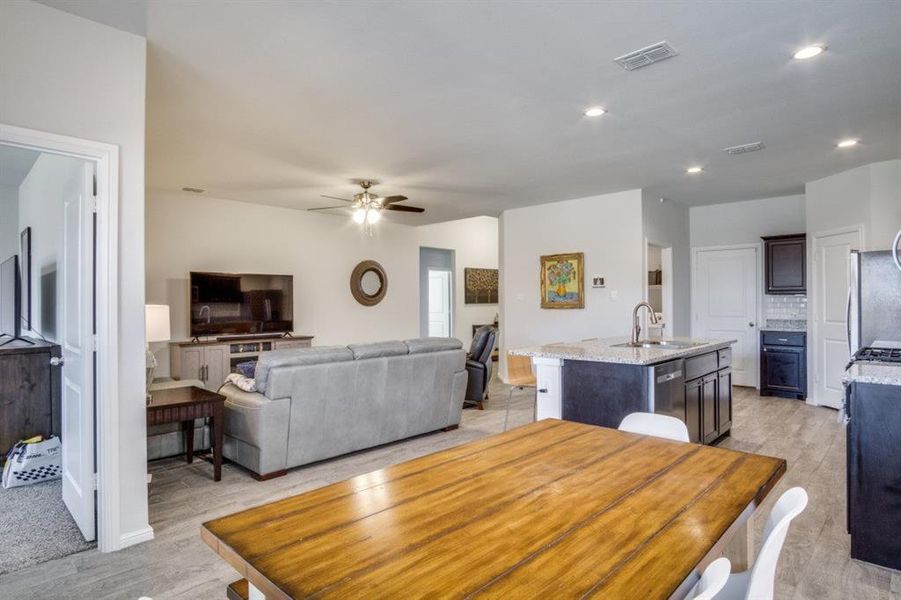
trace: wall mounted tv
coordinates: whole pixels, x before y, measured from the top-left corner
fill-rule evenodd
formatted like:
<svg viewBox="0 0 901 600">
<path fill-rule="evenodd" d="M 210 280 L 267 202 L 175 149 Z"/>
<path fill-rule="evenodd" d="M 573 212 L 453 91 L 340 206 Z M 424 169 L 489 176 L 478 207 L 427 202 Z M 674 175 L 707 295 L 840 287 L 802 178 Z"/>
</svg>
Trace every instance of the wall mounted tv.
<svg viewBox="0 0 901 600">
<path fill-rule="evenodd" d="M 238 274 L 190 272 L 190 337 L 269 334 L 286 333 L 293 331 L 293 275 L 253 274 Z"/>
</svg>

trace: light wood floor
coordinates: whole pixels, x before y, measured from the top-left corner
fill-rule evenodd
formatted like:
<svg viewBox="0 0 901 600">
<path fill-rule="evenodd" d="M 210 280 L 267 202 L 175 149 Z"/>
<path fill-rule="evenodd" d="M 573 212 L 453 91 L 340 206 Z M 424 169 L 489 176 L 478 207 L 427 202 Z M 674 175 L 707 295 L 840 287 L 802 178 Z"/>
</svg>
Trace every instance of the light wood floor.
<svg viewBox="0 0 901 600">
<path fill-rule="evenodd" d="M 201 542 L 198 528 L 203 521 L 310 489 L 501 431 L 507 388 L 495 382 L 485 411 L 465 410 L 460 430 L 430 435 L 289 472 L 287 476 L 267 482 L 256 482 L 243 471 L 230 465 L 224 466 L 222 482 L 211 481 L 211 466 L 201 460 L 190 466 L 171 458 L 151 465 L 150 514 L 156 537 L 153 541 L 112 554 L 89 551 L 39 565 L 0 577 L 0 598 L 32 599 L 91 598 L 136 599 L 143 595 L 158 599 L 224 599 L 226 584 L 238 578 L 234 571 Z M 766 515 L 773 500 L 786 488 L 801 484 L 811 496 L 807 510 L 793 523 L 781 559 L 776 590 L 779 599 L 901 599 L 901 574 L 849 560 L 849 541 L 844 529 L 845 509 L 845 436 L 833 410 L 811 407 L 799 401 L 758 397 L 754 391 L 736 387 L 733 435 L 722 444 L 731 448 L 787 458 L 788 472 L 761 511 Z M 511 427 L 531 420 L 531 396 L 526 391 L 514 399 Z M 764 518 L 758 518 L 755 525 L 762 530 Z"/>
</svg>

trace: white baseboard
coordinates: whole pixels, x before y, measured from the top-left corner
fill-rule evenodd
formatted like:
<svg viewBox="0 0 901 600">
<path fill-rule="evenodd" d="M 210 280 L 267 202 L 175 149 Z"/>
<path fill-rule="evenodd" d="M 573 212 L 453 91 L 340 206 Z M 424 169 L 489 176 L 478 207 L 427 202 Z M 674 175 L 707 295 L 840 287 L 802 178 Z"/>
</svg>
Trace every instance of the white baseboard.
<svg viewBox="0 0 901 600">
<path fill-rule="evenodd" d="M 152 527 L 148 525 L 147 527 L 136 531 L 121 535 L 119 541 L 119 550 L 123 549 L 133 545 L 152 540 L 154 537 L 154 531 Z"/>
</svg>

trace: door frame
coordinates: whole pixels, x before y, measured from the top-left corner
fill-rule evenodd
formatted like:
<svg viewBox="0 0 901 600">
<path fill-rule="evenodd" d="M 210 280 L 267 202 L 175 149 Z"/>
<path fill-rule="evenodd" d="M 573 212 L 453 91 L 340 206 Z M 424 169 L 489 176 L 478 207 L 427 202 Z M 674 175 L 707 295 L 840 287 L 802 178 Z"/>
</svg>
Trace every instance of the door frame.
<svg viewBox="0 0 901 600">
<path fill-rule="evenodd" d="M 757 284 L 755 330 L 754 343 L 755 354 L 757 358 L 757 367 L 754 371 L 754 388 L 760 390 L 760 330 L 762 326 L 764 309 L 763 305 L 764 287 L 763 274 L 764 268 L 763 241 L 740 244 L 691 247 L 690 279 L 691 319 L 691 335 L 696 338 L 698 331 L 698 316 L 696 311 L 697 301 L 697 263 L 700 252 L 751 249 L 755 249 L 757 258 L 756 273 Z"/>
<path fill-rule="evenodd" d="M 648 268 L 648 246 L 652 245 L 661 249 L 661 268 L 663 272 L 662 297 L 662 311 L 666 320 L 665 324 L 670 328 L 664 330 L 664 337 L 674 337 L 676 315 L 674 297 L 674 278 L 673 274 L 674 268 L 673 249 L 672 245 L 644 237 L 643 266 L 644 275 L 643 280 L 643 296 L 646 302 L 649 298 L 649 286 L 647 278 Z M 647 331 L 650 325 L 650 319 L 644 310 L 644 331 Z"/>
<path fill-rule="evenodd" d="M 97 226 L 95 236 L 96 249 L 94 297 L 96 330 L 97 329 L 94 361 L 96 373 L 94 408 L 96 425 L 93 446 L 95 454 L 96 484 L 97 537 L 98 549 L 104 553 L 124 548 L 120 535 L 119 500 L 120 493 L 118 447 L 119 449 L 118 370 L 118 218 L 119 196 L 119 148 L 115 145 L 13 126 L 0 123 L 0 143 L 29 150 L 73 157 L 94 163 L 97 182 L 96 199 Z M 93 274 L 85 273 L 88 285 Z"/>
<path fill-rule="evenodd" d="M 451 295 L 450 300 L 450 337 L 456 338 L 457 287 L 456 282 L 456 249 L 420 245 L 418 255 L 419 264 L 418 272 L 419 305 L 418 310 L 420 335 L 424 337 L 428 335 L 428 269 L 445 270 L 450 272 Z M 440 253 L 444 257 L 449 257 L 447 264 L 437 265 L 430 265 L 428 261 L 423 259 L 428 253 Z"/>
<path fill-rule="evenodd" d="M 808 295 L 808 315 L 807 382 L 808 395 L 804 402 L 815 407 L 821 405 L 816 396 L 817 392 L 817 379 L 819 364 L 818 348 L 821 334 L 819 330 L 817 319 L 819 305 L 817 291 L 818 290 L 816 244 L 817 239 L 857 232 L 860 246 L 857 250 L 862 250 L 866 247 L 865 228 L 863 224 L 857 224 L 831 229 L 812 232 L 807 237 L 807 250 L 808 262 L 806 266 L 808 275 L 807 285 Z"/>
<path fill-rule="evenodd" d="M 448 304 L 448 337 L 453 338 L 455 337 L 454 298 L 454 269 L 447 267 L 430 267 L 426 266 L 426 274 L 432 271 L 446 273 L 448 274 L 448 296 L 447 300 Z"/>
</svg>

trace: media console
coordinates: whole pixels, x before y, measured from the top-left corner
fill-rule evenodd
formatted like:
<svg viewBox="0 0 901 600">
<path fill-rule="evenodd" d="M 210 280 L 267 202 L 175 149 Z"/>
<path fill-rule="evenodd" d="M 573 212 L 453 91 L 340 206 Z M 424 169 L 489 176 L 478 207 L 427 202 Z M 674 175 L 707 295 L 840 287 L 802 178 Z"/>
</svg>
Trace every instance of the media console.
<svg viewBox="0 0 901 600">
<path fill-rule="evenodd" d="M 293 348 L 310 347 L 314 336 L 297 336 L 285 337 L 281 334 L 269 336 L 245 337 L 212 339 L 205 341 L 183 341 L 170 343 L 171 352 L 170 367 L 172 377 L 176 379 L 196 379 L 202 381 L 204 386 L 214 391 L 219 388 L 229 373 L 238 372 L 237 365 L 241 363 L 255 360 L 261 352 Z"/>
</svg>

